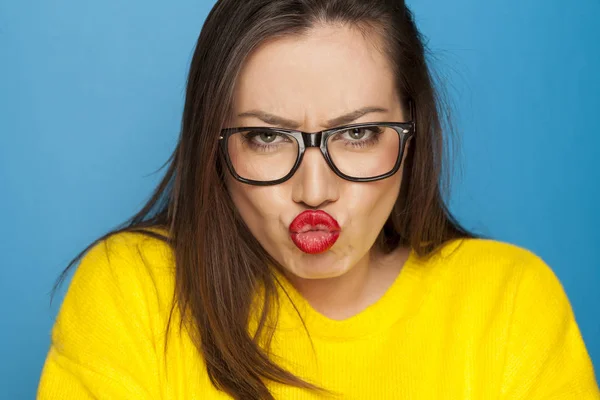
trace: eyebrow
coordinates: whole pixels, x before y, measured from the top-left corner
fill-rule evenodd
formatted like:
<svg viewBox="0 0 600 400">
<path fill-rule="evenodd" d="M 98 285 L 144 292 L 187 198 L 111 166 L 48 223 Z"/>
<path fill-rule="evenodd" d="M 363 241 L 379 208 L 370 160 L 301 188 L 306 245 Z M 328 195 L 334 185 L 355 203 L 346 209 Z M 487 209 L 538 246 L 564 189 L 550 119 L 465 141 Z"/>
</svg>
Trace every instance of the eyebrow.
<svg viewBox="0 0 600 400">
<path fill-rule="evenodd" d="M 252 110 L 238 114 L 238 117 L 255 117 L 268 124 L 290 129 L 296 129 L 302 125 L 299 122 L 285 118 L 260 110 Z M 367 106 L 329 120 L 327 122 L 325 126 L 327 128 L 348 124 L 365 115 L 371 113 L 380 113 L 389 112 L 385 108 L 373 106 Z"/>
</svg>

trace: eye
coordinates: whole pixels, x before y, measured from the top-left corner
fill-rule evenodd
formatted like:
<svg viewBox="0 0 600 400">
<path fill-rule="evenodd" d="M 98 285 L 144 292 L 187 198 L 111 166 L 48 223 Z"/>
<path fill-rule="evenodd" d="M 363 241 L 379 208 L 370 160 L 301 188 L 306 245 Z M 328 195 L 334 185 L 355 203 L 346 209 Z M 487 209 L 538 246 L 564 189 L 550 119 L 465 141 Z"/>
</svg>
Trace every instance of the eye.
<svg viewBox="0 0 600 400">
<path fill-rule="evenodd" d="M 355 141 L 368 140 L 377 134 L 381 133 L 381 129 L 375 125 L 371 127 L 364 127 L 350 128 L 346 130 L 342 131 L 335 135 L 334 140 L 342 139 L 350 141 Z"/>
<path fill-rule="evenodd" d="M 348 130 L 347 133 L 350 138 L 356 140 L 362 139 L 365 135 L 366 133 L 366 129 L 364 128 L 353 128 L 355 129 Z"/>
<path fill-rule="evenodd" d="M 245 134 L 246 138 L 258 144 L 270 144 L 288 141 L 288 139 L 283 135 L 275 132 L 263 131 L 252 131 Z"/>
<path fill-rule="evenodd" d="M 261 140 L 266 143 L 270 143 L 274 141 L 276 139 L 277 135 L 273 133 L 269 132 L 263 132 L 256 136 L 257 137 Z"/>
</svg>

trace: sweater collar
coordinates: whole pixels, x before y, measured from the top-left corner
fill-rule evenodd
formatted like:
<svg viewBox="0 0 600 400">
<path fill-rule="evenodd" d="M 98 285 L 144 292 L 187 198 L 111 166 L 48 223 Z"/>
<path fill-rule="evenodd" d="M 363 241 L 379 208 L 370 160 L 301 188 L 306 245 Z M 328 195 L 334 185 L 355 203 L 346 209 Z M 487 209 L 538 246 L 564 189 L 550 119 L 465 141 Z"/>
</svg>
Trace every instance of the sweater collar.
<svg viewBox="0 0 600 400">
<path fill-rule="evenodd" d="M 278 329 L 307 330 L 311 337 L 334 341 L 365 337 L 387 329 L 401 320 L 409 318 L 417 312 L 427 295 L 427 285 L 422 282 L 423 278 L 434 259 L 440 257 L 444 258 L 456 248 L 460 240 L 454 240 L 443 245 L 438 253 L 427 259 L 419 257 L 411 248 L 409 256 L 398 274 L 381 298 L 355 315 L 343 320 L 334 320 L 316 311 L 281 272 L 275 271 L 279 283 L 278 292 L 280 307 L 278 322 Z"/>
</svg>

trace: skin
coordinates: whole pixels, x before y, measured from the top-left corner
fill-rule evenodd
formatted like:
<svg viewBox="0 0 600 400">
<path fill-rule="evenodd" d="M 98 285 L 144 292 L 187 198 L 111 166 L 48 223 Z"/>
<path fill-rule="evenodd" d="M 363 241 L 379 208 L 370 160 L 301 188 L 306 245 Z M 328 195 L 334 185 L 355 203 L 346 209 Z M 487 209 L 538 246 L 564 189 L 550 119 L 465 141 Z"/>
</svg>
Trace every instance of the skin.
<svg viewBox="0 0 600 400">
<path fill-rule="evenodd" d="M 337 176 L 329 167 L 317 148 L 307 149 L 299 169 L 290 180 L 278 185 L 261 187 L 244 184 L 228 175 L 227 186 L 234 203 L 252 233 L 266 250 L 283 266 L 285 275 L 315 310 L 332 319 L 344 319 L 356 314 L 379 299 L 397 276 L 408 255 L 408 249 L 400 248 L 386 256 L 376 253 L 373 244 L 392 209 L 400 189 L 402 168 L 392 177 L 375 182 L 361 183 L 347 181 Z M 327 121 L 367 106 L 382 108 L 386 111 L 371 112 L 345 123 L 406 120 L 395 89 L 394 78 L 389 62 L 373 43 L 378 37 L 366 38 L 357 30 L 339 25 L 320 25 L 313 28 L 306 35 L 280 38 L 268 42 L 256 49 L 246 61 L 236 84 L 233 112 L 227 126 L 276 126 L 314 132 L 330 127 Z M 298 214 L 306 209 L 322 209 L 337 220 L 342 229 L 339 239 L 329 251 L 317 255 L 304 254 L 294 245 L 288 234 L 288 226 Z M 263 120 L 252 113 L 258 111 L 272 114 L 289 121 Z"/>
</svg>

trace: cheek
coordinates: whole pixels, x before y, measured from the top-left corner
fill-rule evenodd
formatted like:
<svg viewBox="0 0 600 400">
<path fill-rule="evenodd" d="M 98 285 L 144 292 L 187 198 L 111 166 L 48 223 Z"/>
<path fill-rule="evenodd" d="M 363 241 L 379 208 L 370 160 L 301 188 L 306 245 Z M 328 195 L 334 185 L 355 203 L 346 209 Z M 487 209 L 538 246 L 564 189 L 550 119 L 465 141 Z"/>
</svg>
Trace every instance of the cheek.
<svg viewBox="0 0 600 400">
<path fill-rule="evenodd" d="M 253 235 L 264 245 L 266 241 L 270 241 L 268 232 L 279 228 L 280 222 L 280 217 L 287 206 L 289 208 L 289 200 L 286 200 L 285 191 L 285 187 L 281 185 L 269 186 L 264 187 L 247 185 L 237 181 L 233 180 L 228 182 L 228 188 L 234 205 L 245 223 Z"/>
<path fill-rule="evenodd" d="M 387 179 L 370 183 L 349 183 L 349 188 L 341 202 L 346 204 L 349 219 L 356 235 L 371 235 L 380 231 L 391 211 L 399 193 L 401 178 L 401 171 L 395 175 Z"/>
</svg>

